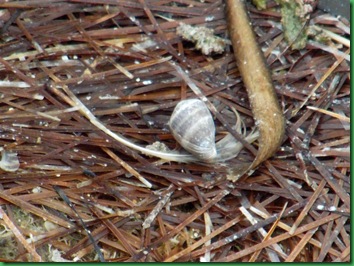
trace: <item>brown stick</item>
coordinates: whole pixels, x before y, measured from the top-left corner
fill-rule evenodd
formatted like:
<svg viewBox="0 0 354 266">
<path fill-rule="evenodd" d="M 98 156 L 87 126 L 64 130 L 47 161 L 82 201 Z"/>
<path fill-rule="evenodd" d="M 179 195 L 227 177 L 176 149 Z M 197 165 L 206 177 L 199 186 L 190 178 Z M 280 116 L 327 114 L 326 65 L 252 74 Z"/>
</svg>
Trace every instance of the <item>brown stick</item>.
<svg viewBox="0 0 354 266">
<path fill-rule="evenodd" d="M 260 131 L 259 144 L 257 155 L 253 163 L 239 170 L 229 178 L 235 181 L 246 172 L 254 168 L 274 154 L 281 144 L 284 134 L 284 118 L 276 96 L 270 75 L 264 59 L 263 54 L 257 43 L 245 5 L 243 0 L 226 0 L 226 10 L 228 22 L 228 27 L 237 64 L 247 90 L 251 105 L 252 110 L 256 124 Z"/>
</svg>

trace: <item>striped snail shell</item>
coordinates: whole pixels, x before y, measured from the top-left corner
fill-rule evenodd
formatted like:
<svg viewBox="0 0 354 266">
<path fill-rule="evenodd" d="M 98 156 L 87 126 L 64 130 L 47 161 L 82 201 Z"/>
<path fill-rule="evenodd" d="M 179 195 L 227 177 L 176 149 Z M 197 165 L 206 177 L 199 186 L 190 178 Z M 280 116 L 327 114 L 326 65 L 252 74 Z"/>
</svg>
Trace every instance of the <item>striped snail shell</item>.
<svg viewBox="0 0 354 266">
<path fill-rule="evenodd" d="M 211 114 L 205 103 L 198 99 L 187 99 L 189 100 L 184 100 L 178 103 L 173 112 L 170 118 L 169 125 L 172 134 L 182 147 L 199 159 L 206 162 L 211 161 L 216 158 L 217 154 L 215 143 L 215 125 Z"/>
</svg>

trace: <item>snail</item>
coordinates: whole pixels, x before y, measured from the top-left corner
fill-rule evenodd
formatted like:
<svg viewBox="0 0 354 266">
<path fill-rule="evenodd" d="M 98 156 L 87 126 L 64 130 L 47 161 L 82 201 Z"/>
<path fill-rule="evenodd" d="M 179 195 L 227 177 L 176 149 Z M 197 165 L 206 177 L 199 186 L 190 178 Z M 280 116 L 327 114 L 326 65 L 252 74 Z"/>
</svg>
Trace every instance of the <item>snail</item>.
<svg viewBox="0 0 354 266">
<path fill-rule="evenodd" d="M 0 168 L 3 170 L 9 172 L 14 172 L 18 170 L 20 165 L 16 152 L 12 152 L 4 150 L 1 146 L 0 148 L 1 153 Z"/>
<path fill-rule="evenodd" d="M 198 99 L 187 99 L 189 100 L 184 100 L 178 103 L 171 116 L 169 121 L 169 125 L 171 132 L 174 137 L 181 145 L 184 149 L 203 161 L 208 161 L 214 159 L 217 154 L 215 142 L 215 125 L 212 116 L 204 102 Z"/>
<path fill-rule="evenodd" d="M 83 103 L 69 90 L 64 88 L 65 92 L 68 94 L 72 101 L 73 106 L 77 107 L 83 115 L 89 119 L 92 124 L 120 143 L 128 147 L 141 152 L 146 155 L 160 158 L 166 161 L 171 161 L 187 163 L 193 162 L 202 163 L 214 163 L 223 162 L 235 158 L 243 147 L 242 143 L 238 141 L 229 133 L 215 144 L 215 125 L 209 110 L 203 101 L 199 100 L 184 100 L 179 103 L 172 114 L 169 123 L 170 128 L 173 135 L 180 144 L 188 153 L 176 151 L 171 151 L 167 149 L 154 148 L 154 144 L 143 147 L 133 142 L 119 134 L 112 131 L 99 121 Z M 255 130 L 246 136 L 246 131 L 242 120 L 236 110 L 232 110 L 236 113 L 236 122 L 234 129 L 239 133 L 244 135 L 247 142 L 251 143 L 259 137 L 259 131 Z"/>
<path fill-rule="evenodd" d="M 204 102 L 198 99 L 187 99 L 178 103 L 173 112 L 168 123 L 172 134 L 176 140 L 184 149 L 190 153 L 200 161 L 211 163 L 229 160 L 237 156 L 243 146 L 240 142 L 239 142 L 229 133 L 222 139 L 215 144 L 215 125 L 211 114 L 208 108 Z M 236 110 L 234 110 L 236 117 L 236 124 L 234 127 L 237 132 L 245 134 L 244 125 L 242 120 Z M 250 143 L 257 139 L 259 135 L 259 131 L 254 131 L 244 138 Z"/>
</svg>

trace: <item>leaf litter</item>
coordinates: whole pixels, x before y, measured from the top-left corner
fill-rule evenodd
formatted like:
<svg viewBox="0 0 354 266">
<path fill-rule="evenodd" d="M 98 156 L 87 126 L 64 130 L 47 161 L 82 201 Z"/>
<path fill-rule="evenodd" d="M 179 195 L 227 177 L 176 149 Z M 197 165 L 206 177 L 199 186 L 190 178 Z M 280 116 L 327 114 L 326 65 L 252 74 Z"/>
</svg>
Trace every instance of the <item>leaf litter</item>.
<svg viewBox="0 0 354 266">
<path fill-rule="evenodd" d="M 284 139 L 278 151 L 246 177 L 234 183 L 226 179 L 228 165 L 253 162 L 257 142 L 244 149 L 228 164 L 209 165 L 171 162 L 148 156 L 121 144 L 91 123 L 73 102 L 72 93 L 106 128 L 143 147 L 158 141 L 169 150 L 180 149 L 165 126 L 174 106 L 182 99 L 196 96 L 171 62 L 181 69 L 216 109 L 217 140 L 229 132 L 224 124 L 235 125 L 233 109 L 239 112 L 247 129 L 251 131 L 255 124 L 246 92 L 230 46 L 226 40 L 222 53 L 203 54 L 193 44 L 177 35 L 177 28 L 182 24 L 206 28 L 223 40 L 229 39 L 223 1 L 150 1 L 52 0 L 48 1 L 15 1 L 0 4 L 1 39 L 0 43 L 1 103 L 0 147 L 2 151 L 0 177 L 0 242 L 6 247 L 0 251 L 0 260 L 5 261 L 246 261 L 350 262 L 350 57 L 350 25 L 345 18 L 335 17 L 314 8 L 301 20 L 311 29 L 303 48 L 293 49 L 293 43 L 287 42 L 283 31 L 281 7 L 276 1 L 265 1 L 259 9 L 247 2 L 247 7 L 258 42 L 264 54 L 286 122 Z"/>
</svg>

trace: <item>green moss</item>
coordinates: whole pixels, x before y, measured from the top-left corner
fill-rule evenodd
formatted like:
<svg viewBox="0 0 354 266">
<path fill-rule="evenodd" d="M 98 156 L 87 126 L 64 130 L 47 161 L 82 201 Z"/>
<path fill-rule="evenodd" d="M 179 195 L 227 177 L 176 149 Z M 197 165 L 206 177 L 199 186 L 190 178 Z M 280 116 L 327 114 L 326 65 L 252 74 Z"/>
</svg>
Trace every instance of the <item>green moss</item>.
<svg viewBox="0 0 354 266">
<path fill-rule="evenodd" d="M 24 232 L 30 233 L 35 236 L 47 232 L 47 230 L 45 227 L 45 221 L 40 217 L 26 211 L 16 206 L 12 206 L 13 221 L 19 229 L 24 229 Z M 0 224 L 0 259 L 10 260 L 14 260 L 20 255 L 18 248 L 19 244 L 16 239 L 13 233 L 4 225 Z M 48 245 L 44 245 L 36 249 L 37 253 L 40 255 L 43 261 L 50 261 L 51 255 L 49 251 Z M 63 237 L 62 241 L 69 242 L 74 242 L 76 243 L 80 240 L 72 238 L 75 234 L 68 235 L 70 236 Z M 24 260 L 32 261 L 32 259 L 28 254 L 24 258 Z M 25 235 L 26 238 L 29 237 Z"/>
<path fill-rule="evenodd" d="M 18 245 L 16 241 L 13 236 L 8 236 L 4 234 L 0 234 L 0 259 L 3 258 L 9 260 L 13 260 L 17 257 L 18 253 Z M 0 230 L 2 230 L 2 226 L 0 226 Z"/>
<path fill-rule="evenodd" d="M 24 210 L 17 207 L 13 207 L 12 209 L 17 226 L 34 232 L 35 233 L 43 233 L 46 231 L 44 227 L 44 221 L 42 218 L 25 211 Z"/>
<path fill-rule="evenodd" d="M 25 211 L 15 206 L 12 207 L 12 212 L 15 224 L 20 228 L 26 229 L 34 233 L 42 233 L 46 231 L 43 227 L 43 219 L 39 217 Z M 18 244 L 13 233 L 9 230 L 4 225 L 0 225 L 0 259 L 4 259 L 11 260 L 15 259 L 19 255 L 18 250 Z"/>
<path fill-rule="evenodd" d="M 258 10 L 262 10 L 266 9 L 266 4 L 267 0 L 252 0 L 253 5 L 255 5 Z"/>
<path fill-rule="evenodd" d="M 281 13 L 282 17 L 281 21 L 283 26 L 284 34 L 285 39 L 291 47 L 293 49 L 302 49 L 306 46 L 307 40 L 307 36 L 306 31 L 307 33 L 306 18 L 306 12 L 304 11 L 304 7 L 295 1 L 281 0 L 275 0 L 280 4 L 281 8 Z"/>
<path fill-rule="evenodd" d="M 321 29 L 317 27 L 311 26 L 308 29 L 307 33 L 310 38 L 312 37 L 315 41 L 326 44 L 330 44 L 331 43 L 331 39 L 328 35 L 321 31 Z"/>
</svg>

